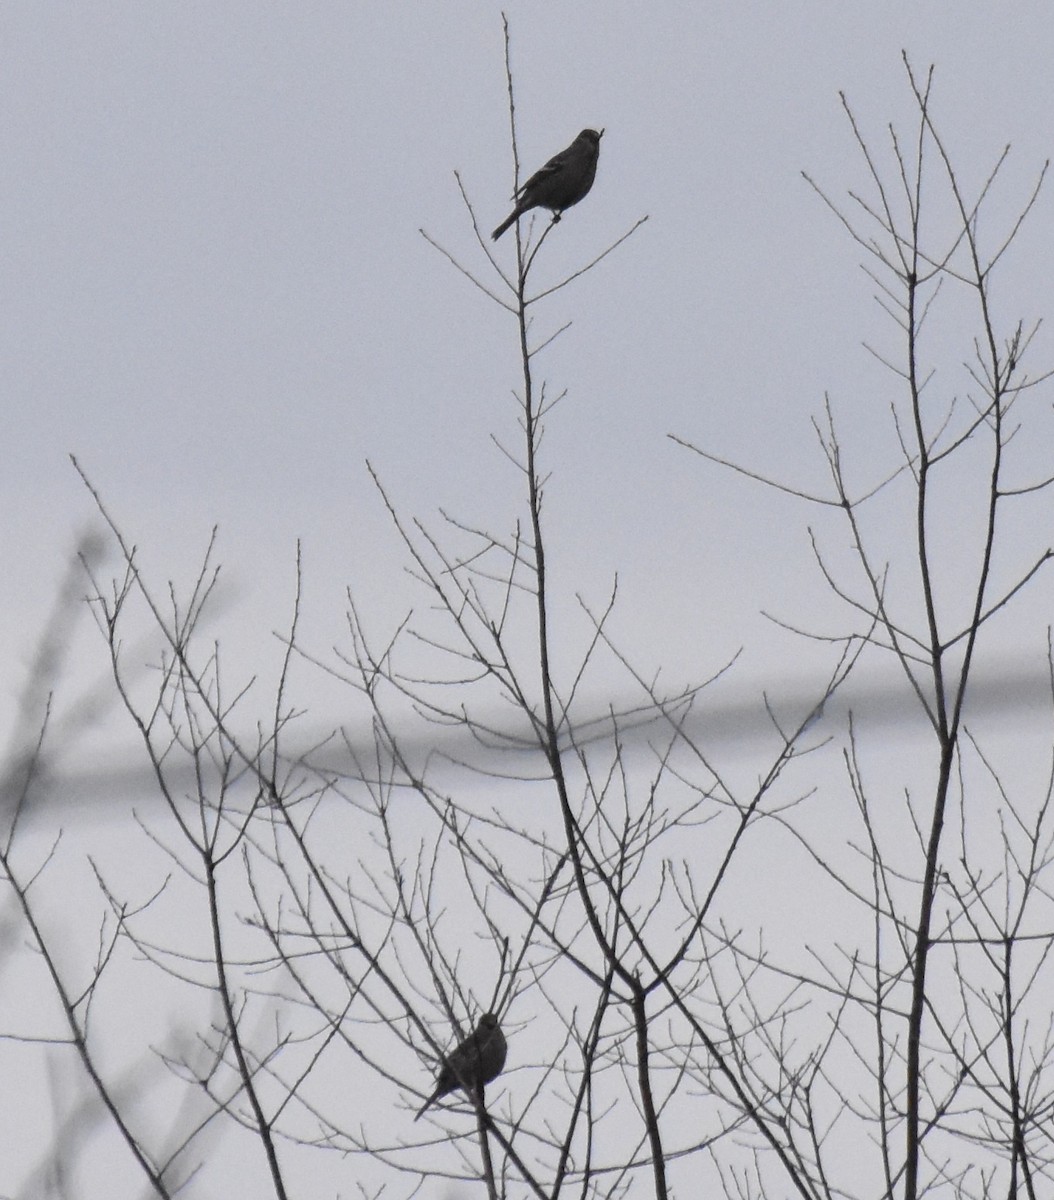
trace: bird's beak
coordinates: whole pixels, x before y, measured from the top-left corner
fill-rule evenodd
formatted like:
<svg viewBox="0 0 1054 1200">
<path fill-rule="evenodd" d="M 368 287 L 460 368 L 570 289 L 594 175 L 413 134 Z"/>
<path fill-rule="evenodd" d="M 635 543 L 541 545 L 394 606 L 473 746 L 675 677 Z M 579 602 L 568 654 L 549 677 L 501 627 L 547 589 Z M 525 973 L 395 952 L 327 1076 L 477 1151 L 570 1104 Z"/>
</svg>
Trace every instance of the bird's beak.
<svg viewBox="0 0 1054 1200">
<path fill-rule="evenodd" d="M 599 137 L 602 137 L 605 131 L 603 128 L 599 131 Z"/>
</svg>

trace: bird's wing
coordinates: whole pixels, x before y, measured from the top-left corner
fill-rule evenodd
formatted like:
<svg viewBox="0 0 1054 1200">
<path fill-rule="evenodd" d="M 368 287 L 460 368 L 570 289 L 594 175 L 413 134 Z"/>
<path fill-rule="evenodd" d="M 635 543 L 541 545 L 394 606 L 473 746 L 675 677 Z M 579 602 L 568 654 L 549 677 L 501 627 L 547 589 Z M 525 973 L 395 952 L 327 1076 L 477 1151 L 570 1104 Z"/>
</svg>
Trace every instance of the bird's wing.
<svg viewBox="0 0 1054 1200">
<path fill-rule="evenodd" d="M 529 189 L 533 188 L 545 179 L 561 171 L 565 165 L 570 153 L 570 147 L 555 155 L 529 178 L 517 191 L 514 198 L 520 198 Z"/>
</svg>

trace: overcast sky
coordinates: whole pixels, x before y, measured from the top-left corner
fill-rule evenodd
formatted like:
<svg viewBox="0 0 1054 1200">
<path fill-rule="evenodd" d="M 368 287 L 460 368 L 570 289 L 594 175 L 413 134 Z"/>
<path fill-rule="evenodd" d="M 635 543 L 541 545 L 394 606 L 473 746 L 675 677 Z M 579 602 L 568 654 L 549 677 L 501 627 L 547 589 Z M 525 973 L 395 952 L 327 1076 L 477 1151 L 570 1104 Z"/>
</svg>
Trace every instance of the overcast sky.
<svg viewBox="0 0 1054 1200">
<path fill-rule="evenodd" d="M 453 181 L 459 170 L 485 231 L 507 211 L 511 172 L 499 7 L 479 3 L 265 6 L 225 4 L 5 4 L 0 15 L 3 251 L 0 380 L 8 418 L 3 441 L 2 710 L 8 712 L 34 627 L 93 508 L 66 456 L 74 452 L 149 565 L 180 579 L 219 524 L 221 557 L 249 628 L 268 631 L 288 612 L 295 539 L 303 539 L 307 601 L 324 645 L 339 635 L 342 589 L 351 582 L 380 603 L 404 601 L 400 554 L 363 465 L 370 458 L 405 511 L 506 518 L 515 477 L 489 438 L 514 434 L 515 330 L 511 319 L 451 269 L 419 235 L 422 227 L 491 283 Z M 1047 5 L 813 3 L 658 6 L 529 3 L 510 5 L 522 157 L 530 171 L 586 125 L 606 128 L 595 190 L 551 238 L 542 278 L 579 264 L 646 214 L 649 222 L 625 247 L 538 317 L 548 326 L 575 320 L 547 360 L 552 387 L 570 390 L 548 433 L 550 516 L 572 589 L 599 599 L 619 570 L 627 619 L 644 657 L 699 671 L 753 638 L 752 609 L 771 608 L 801 567 L 805 513 L 715 471 L 664 438 L 672 432 L 802 484 L 823 478 L 809 423 L 827 389 L 849 422 L 882 420 L 891 382 L 859 344 L 891 341 L 851 243 L 799 175 L 805 168 L 836 195 L 866 182 L 837 97 L 843 88 L 873 138 L 911 109 L 899 52 L 938 68 L 935 111 L 960 159 L 979 173 L 1012 141 L 1011 180 L 1023 189 L 1050 151 L 1049 39 L 1054 23 Z M 1042 204 L 1016 261 L 1012 316 L 1042 314 L 1050 272 L 1049 204 Z M 708 646 L 699 646 L 699 614 L 705 611 Z M 507 266 L 514 252 L 508 237 L 497 248 Z"/>
<path fill-rule="evenodd" d="M 5 416 L 0 444 L 0 719 L 9 725 L 40 628 L 78 534 L 94 523 L 93 503 L 68 460 L 74 453 L 156 579 L 188 579 L 216 523 L 235 622 L 218 630 L 245 672 L 290 612 L 296 539 L 303 541 L 306 640 L 322 651 L 341 637 L 344 587 L 353 585 L 381 626 L 417 599 L 401 571 L 405 560 L 365 467 L 368 458 L 403 511 L 430 517 L 440 508 L 501 530 L 520 506 L 515 473 L 491 441 L 516 437 L 516 325 L 421 238 L 421 228 L 494 288 L 500 285 L 477 245 L 453 175 L 458 170 L 484 232 L 507 213 L 512 170 L 500 6 L 466 0 L 406 4 L 185 2 L 59 3 L 16 0 L 0 5 L 0 390 Z M 538 314 L 539 330 L 574 322 L 544 359 L 551 389 L 569 392 L 550 420 L 546 445 L 556 587 L 601 605 L 618 571 L 623 604 L 616 628 L 639 663 L 685 682 L 708 674 L 743 646 L 747 680 L 809 678 L 793 642 L 764 624 L 761 609 L 799 618 L 824 596 L 807 556 L 806 510 L 723 473 L 666 439 L 670 432 L 800 486 L 821 486 L 824 468 L 809 424 L 828 391 L 845 426 L 887 447 L 891 378 L 860 345 L 896 346 L 849 238 L 800 175 L 805 169 L 836 197 L 867 182 L 838 97 L 844 89 L 869 138 L 912 114 L 901 51 L 921 70 L 936 63 L 935 114 L 970 184 L 976 185 L 1008 141 L 1014 150 L 996 212 L 1015 213 L 1051 149 L 1050 4 L 897 3 L 541 3 L 509 2 L 521 161 L 531 171 L 587 125 L 605 129 L 595 189 L 548 238 L 538 281 L 575 269 L 647 215 L 647 223 L 619 250 Z M 1042 199 L 997 292 L 1011 321 L 1051 315 L 1051 201 Z M 85 625 L 69 669 L 81 682 L 104 668 L 102 646 Z M 1052 361 L 1046 330 L 1036 342 L 1038 366 Z M 505 237 L 495 252 L 509 270 L 515 243 Z"/>
</svg>

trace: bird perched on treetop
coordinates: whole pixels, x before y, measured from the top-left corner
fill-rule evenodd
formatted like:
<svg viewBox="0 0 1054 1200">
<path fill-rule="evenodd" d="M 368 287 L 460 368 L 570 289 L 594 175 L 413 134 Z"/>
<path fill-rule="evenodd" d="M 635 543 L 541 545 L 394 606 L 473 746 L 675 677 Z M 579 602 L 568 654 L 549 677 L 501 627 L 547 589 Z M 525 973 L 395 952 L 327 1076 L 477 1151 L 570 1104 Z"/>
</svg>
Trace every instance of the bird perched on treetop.
<svg viewBox="0 0 1054 1200">
<path fill-rule="evenodd" d="M 589 193 L 594 181 L 603 130 L 584 129 L 567 148 L 552 158 L 520 187 L 515 196 L 516 204 L 514 210 L 506 220 L 493 231 L 492 238 L 496 240 L 524 213 L 533 208 L 545 207 L 555 212 L 554 220 L 558 220 L 563 211 L 582 200 Z"/>
<path fill-rule="evenodd" d="M 459 1043 L 443 1060 L 437 1079 L 435 1089 L 415 1116 L 416 1121 L 438 1099 L 460 1088 L 468 1090 L 480 1090 L 500 1073 L 506 1060 L 507 1045 L 496 1015 L 489 1013 L 482 1016 L 474 1032 Z"/>
</svg>

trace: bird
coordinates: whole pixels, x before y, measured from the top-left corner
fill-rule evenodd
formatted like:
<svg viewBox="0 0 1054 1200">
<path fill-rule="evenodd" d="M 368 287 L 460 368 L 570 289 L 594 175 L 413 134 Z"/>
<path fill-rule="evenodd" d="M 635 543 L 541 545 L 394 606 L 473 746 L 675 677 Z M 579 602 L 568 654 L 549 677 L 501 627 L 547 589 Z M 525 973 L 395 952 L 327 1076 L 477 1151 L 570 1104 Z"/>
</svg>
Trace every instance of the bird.
<svg viewBox="0 0 1054 1200">
<path fill-rule="evenodd" d="M 515 195 L 515 208 L 508 218 L 493 231 L 492 238 L 496 240 L 524 213 L 533 208 L 544 207 L 553 211 L 555 220 L 559 220 L 564 210 L 578 203 L 588 194 L 594 182 L 599 152 L 599 144 L 604 131 L 586 128 L 582 130 L 568 147 L 553 157 L 518 189 Z"/>
<path fill-rule="evenodd" d="M 501 1072 L 506 1061 L 507 1043 L 499 1025 L 498 1017 L 492 1013 L 486 1013 L 480 1019 L 474 1032 L 464 1039 L 443 1059 L 434 1090 L 413 1119 L 418 1120 L 436 1100 L 460 1088 L 467 1091 L 481 1089 Z"/>
</svg>

